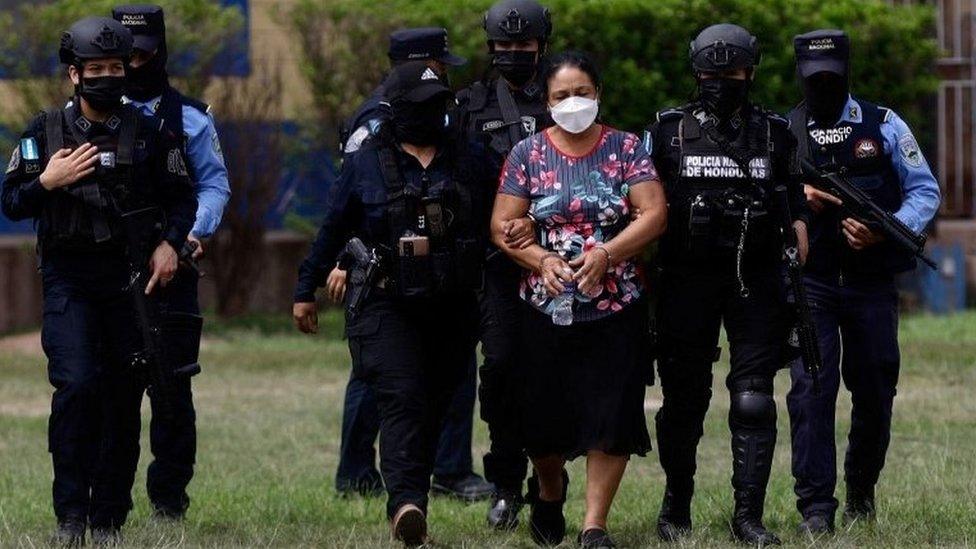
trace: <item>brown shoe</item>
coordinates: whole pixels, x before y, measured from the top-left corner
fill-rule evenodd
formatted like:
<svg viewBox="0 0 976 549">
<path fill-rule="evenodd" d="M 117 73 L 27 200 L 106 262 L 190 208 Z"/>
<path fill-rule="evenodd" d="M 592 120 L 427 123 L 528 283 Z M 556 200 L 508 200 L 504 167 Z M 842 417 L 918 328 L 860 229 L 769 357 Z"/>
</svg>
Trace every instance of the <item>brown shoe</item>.
<svg viewBox="0 0 976 549">
<path fill-rule="evenodd" d="M 427 535 L 427 527 L 425 514 L 416 505 L 407 503 L 400 506 L 397 511 L 391 522 L 392 533 L 395 540 L 401 541 L 408 547 L 415 547 L 420 546 L 426 543 Z"/>
</svg>

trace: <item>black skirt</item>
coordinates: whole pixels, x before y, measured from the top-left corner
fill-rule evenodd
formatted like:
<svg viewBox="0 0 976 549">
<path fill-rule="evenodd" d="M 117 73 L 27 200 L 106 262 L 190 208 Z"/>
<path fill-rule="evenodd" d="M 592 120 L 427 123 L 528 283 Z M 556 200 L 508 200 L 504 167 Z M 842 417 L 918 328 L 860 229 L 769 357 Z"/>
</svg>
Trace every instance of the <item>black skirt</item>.
<svg viewBox="0 0 976 549">
<path fill-rule="evenodd" d="M 520 401 L 522 434 L 529 457 L 538 457 L 559 454 L 570 460 L 596 449 L 612 455 L 645 455 L 651 448 L 643 407 L 646 385 L 652 377 L 651 357 L 648 342 L 648 312 L 645 300 L 639 300 L 620 311 L 602 319 L 565 326 L 554 325 L 550 317 L 523 303 Z"/>
</svg>

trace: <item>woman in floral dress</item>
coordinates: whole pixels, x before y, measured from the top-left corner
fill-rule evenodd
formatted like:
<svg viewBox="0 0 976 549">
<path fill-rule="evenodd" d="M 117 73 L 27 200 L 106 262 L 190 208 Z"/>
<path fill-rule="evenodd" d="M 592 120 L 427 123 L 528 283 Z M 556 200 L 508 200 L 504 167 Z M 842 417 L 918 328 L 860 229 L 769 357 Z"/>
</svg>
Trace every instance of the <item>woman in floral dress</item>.
<svg viewBox="0 0 976 549">
<path fill-rule="evenodd" d="M 504 168 L 492 218 L 492 239 L 525 269 L 520 291 L 524 302 L 523 384 L 522 399 L 522 431 L 536 475 L 529 481 L 530 523 L 533 539 L 540 544 L 557 544 L 564 538 L 566 527 L 562 511 L 569 479 L 563 468 L 566 460 L 587 456 L 586 513 L 578 540 L 585 547 L 613 547 L 606 529 L 610 505 L 631 454 L 643 455 L 651 448 L 643 411 L 644 388 L 652 373 L 647 347 L 647 306 L 642 296 L 646 292 L 636 256 L 664 231 L 666 219 L 665 195 L 650 158 L 637 137 L 596 122 L 601 88 L 599 76 L 592 63 L 582 54 L 569 53 L 556 56 L 544 77 L 547 101 L 556 126 L 520 142 L 512 151 Z M 517 221 L 527 215 L 536 222 L 539 243 L 524 247 L 509 245 Z M 571 320 L 561 308 L 569 298 L 572 303 Z"/>
</svg>

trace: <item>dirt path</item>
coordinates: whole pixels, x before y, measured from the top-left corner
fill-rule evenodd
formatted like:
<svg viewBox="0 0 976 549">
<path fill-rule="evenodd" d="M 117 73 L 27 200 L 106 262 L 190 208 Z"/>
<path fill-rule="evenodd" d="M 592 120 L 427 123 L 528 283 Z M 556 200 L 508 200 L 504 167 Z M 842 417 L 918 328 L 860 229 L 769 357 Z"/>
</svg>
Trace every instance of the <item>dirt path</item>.
<svg viewBox="0 0 976 549">
<path fill-rule="evenodd" d="M 40 331 L 26 333 L 8 336 L 0 337 L 0 353 L 12 353 L 31 356 L 40 356 L 44 354 L 41 346 Z"/>
</svg>

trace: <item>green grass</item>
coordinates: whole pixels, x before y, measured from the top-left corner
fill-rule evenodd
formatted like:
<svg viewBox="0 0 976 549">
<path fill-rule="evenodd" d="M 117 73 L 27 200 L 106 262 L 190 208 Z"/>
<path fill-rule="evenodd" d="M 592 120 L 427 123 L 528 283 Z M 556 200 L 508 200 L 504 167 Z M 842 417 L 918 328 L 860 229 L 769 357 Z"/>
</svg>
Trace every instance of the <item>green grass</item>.
<svg viewBox="0 0 976 549">
<path fill-rule="evenodd" d="M 389 547 L 383 499 L 339 499 L 331 488 L 338 450 L 342 396 L 350 362 L 345 344 L 340 338 L 341 320 L 334 312 L 323 318 L 323 333 L 313 339 L 290 332 L 285 318 L 254 318 L 228 325 L 207 325 L 209 337 L 203 351 L 204 373 L 194 380 L 200 432 L 198 469 L 190 490 L 193 503 L 185 525 L 161 525 L 151 521 L 143 484 L 147 460 L 144 454 L 135 491 L 135 507 L 125 532 L 128 545 L 154 547 L 240 546 L 309 547 Z M 902 372 L 888 463 L 878 489 L 879 515 L 876 524 L 856 524 L 816 543 L 828 547 L 964 546 L 976 543 L 976 357 L 976 313 L 943 318 L 916 316 L 902 321 Z M 46 449 L 46 425 L 50 394 L 43 357 L 0 351 L 0 547 L 46 545 L 54 523 L 50 502 L 51 464 Z M 696 533 L 686 546 L 705 547 L 729 544 L 727 521 L 731 509 L 730 456 L 726 418 L 728 407 L 723 364 L 717 365 L 715 394 L 701 447 L 697 494 L 693 506 Z M 659 507 L 663 478 L 655 455 L 632 460 L 611 516 L 611 529 L 622 547 L 655 546 L 651 527 Z M 489 533 L 483 525 L 486 507 L 437 498 L 432 504 L 430 526 L 437 547 L 529 547 L 531 543 L 524 526 L 512 534 Z M 789 469 L 788 423 L 783 400 L 789 377 L 782 371 L 777 379 L 780 433 L 765 521 L 792 546 L 812 544 L 794 533 L 797 521 Z M 582 517 L 583 463 L 579 460 L 570 466 L 572 481 L 567 514 L 572 538 Z M 841 451 L 845 448 L 850 399 L 842 391 L 837 440 Z M 478 421 L 475 437 L 476 464 L 486 447 L 485 427 Z M 657 387 L 649 389 L 648 399 L 661 399 Z"/>
</svg>

